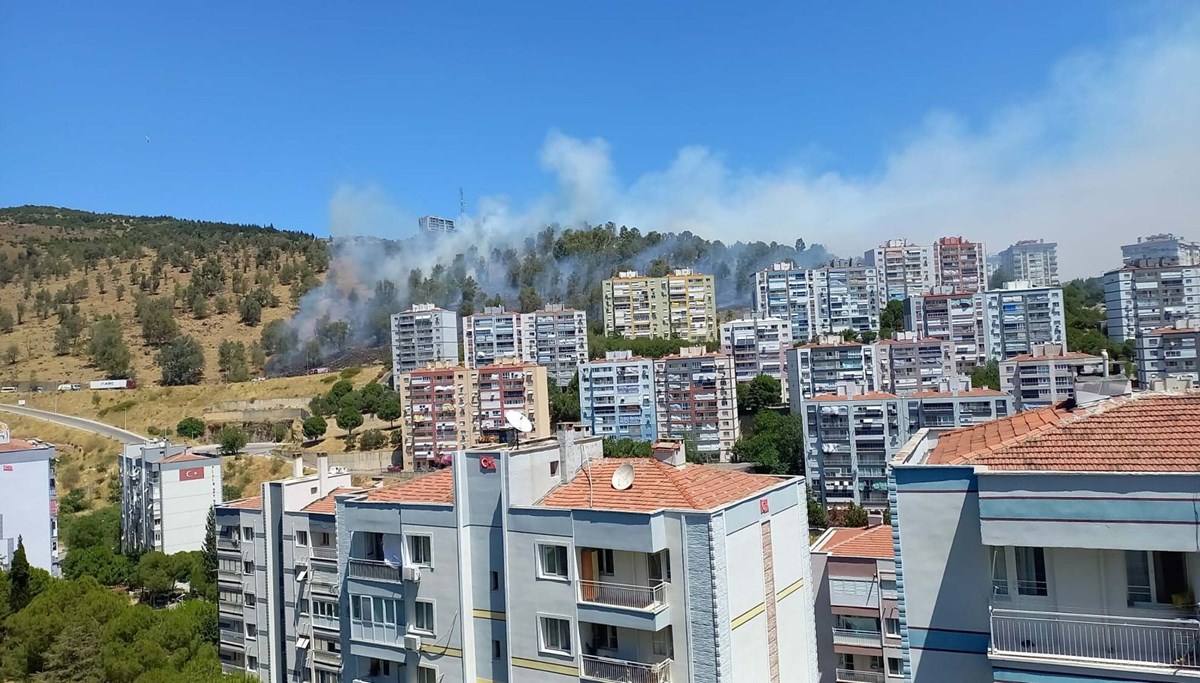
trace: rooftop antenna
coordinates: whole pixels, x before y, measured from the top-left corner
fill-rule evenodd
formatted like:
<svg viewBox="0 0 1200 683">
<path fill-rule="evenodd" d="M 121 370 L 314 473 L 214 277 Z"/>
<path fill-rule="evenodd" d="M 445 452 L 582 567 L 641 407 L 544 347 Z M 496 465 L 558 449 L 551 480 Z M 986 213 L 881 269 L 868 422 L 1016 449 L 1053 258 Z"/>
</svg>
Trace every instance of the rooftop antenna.
<svg viewBox="0 0 1200 683">
<path fill-rule="evenodd" d="M 460 220 L 466 216 L 467 210 L 466 206 L 464 190 L 462 186 L 459 187 Z"/>
<path fill-rule="evenodd" d="M 518 432 L 517 441 L 516 445 L 519 446 L 520 434 L 532 432 L 535 427 L 528 418 L 522 411 L 516 410 L 509 410 L 504 413 L 507 424 Z"/>
</svg>

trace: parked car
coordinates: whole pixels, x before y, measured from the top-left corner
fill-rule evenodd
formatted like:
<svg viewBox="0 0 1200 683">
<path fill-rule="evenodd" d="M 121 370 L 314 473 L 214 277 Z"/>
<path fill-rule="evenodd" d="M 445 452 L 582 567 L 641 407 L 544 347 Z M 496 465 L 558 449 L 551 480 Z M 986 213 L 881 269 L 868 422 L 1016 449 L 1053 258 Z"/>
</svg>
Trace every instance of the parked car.
<svg viewBox="0 0 1200 683">
<path fill-rule="evenodd" d="M 82 388 L 80 384 L 76 383 L 64 383 L 57 386 L 57 391 L 76 391 Z"/>
<path fill-rule="evenodd" d="M 387 467 L 387 471 L 391 473 L 399 472 L 403 472 L 403 464 L 392 464 Z"/>
<path fill-rule="evenodd" d="M 13 393 L 17 392 L 17 388 L 14 386 L 5 386 L 0 388 L 0 393 Z"/>
</svg>

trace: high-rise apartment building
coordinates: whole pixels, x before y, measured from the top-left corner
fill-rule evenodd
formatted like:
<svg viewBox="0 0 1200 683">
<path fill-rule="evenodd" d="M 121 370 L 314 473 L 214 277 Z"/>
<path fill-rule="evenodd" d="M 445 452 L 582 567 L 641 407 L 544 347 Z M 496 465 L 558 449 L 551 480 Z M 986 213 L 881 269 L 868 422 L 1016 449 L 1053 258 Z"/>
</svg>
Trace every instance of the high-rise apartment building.
<svg viewBox="0 0 1200 683">
<path fill-rule="evenodd" d="M 502 358 L 526 359 L 522 325 L 524 317 L 519 313 L 506 311 L 503 306 L 485 307 L 482 313 L 477 313 L 463 318 L 463 344 L 467 367 L 472 368 L 488 365 Z"/>
<path fill-rule="evenodd" d="M 1136 351 L 1137 377 L 1139 387 L 1148 388 L 1158 380 L 1179 379 L 1191 380 L 1195 386 L 1200 386 L 1200 358 L 1197 353 L 1200 348 L 1200 318 L 1174 320 L 1173 325 L 1143 332 L 1138 335 Z"/>
<path fill-rule="evenodd" d="M 762 318 L 777 318 L 790 322 L 793 342 L 808 343 L 817 333 L 817 326 L 813 314 L 814 298 L 810 270 L 796 267 L 790 260 L 773 264 L 767 268 L 756 272 L 753 307 L 756 314 Z"/>
<path fill-rule="evenodd" d="M 913 332 L 920 337 L 944 340 L 952 344 L 956 368 L 960 374 L 969 374 L 973 368 L 984 361 L 983 316 L 983 294 L 962 292 L 954 293 L 935 288 L 934 293 L 909 298 L 904 301 L 905 329 Z"/>
<path fill-rule="evenodd" d="M 542 366 L 509 358 L 476 370 L 474 386 L 478 396 L 478 433 L 482 435 L 485 430 L 502 429 L 508 427 L 507 414 L 516 411 L 526 416 L 534 428 L 528 438 L 546 437 L 550 435 L 549 406 L 547 387 L 547 369 Z"/>
<path fill-rule="evenodd" d="M 1169 233 L 1139 237 L 1136 243 L 1122 246 L 1123 263 L 1128 264 L 1146 264 L 1188 266 L 1200 266 L 1200 243 L 1189 241 Z"/>
<path fill-rule="evenodd" d="M 999 268 L 1005 275 L 1006 279 L 1029 282 L 1032 287 L 1046 288 L 1059 286 L 1057 255 L 1057 244 L 1040 240 L 1022 240 L 999 253 Z"/>
<path fill-rule="evenodd" d="M 258 495 L 217 505 L 214 516 L 217 529 L 219 658 L 226 673 L 245 672 L 267 682 L 308 681 L 327 683 L 341 682 L 340 595 L 341 580 L 338 569 L 338 533 L 335 511 L 335 497 L 361 491 L 351 485 L 350 474 L 330 474 L 325 457 L 318 457 L 316 474 L 304 475 L 299 456 L 295 459 L 291 478 L 263 483 Z"/>
<path fill-rule="evenodd" d="M 656 399 L 654 377 L 654 364 L 652 360 L 633 356 L 631 351 L 609 351 L 604 358 L 585 363 L 580 370 L 579 392 L 581 421 L 590 427 L 594 435 L 607 438 L 654 441 L 657 437 Z"/>
<path fill-rule="evenodd" d="M 732 358 L 723 354 L 705 352 L 704 347 L 683 347 L 678 354 L 663 357 L 654 361 L 654 374 L 656 389 L 656 415 L 659 439 L 679 440 L 694 439 L 698 453 L 715 461 L 727 462 L 731 459 L 733 446 L 740 436 L 740 428 L 737 413 L 736 378 Z"/>
<path fill-rule="evenodd" d="M 1115 341 L 1134 340 L 1139 332 L 1172 325 L 1175 320 L 1200 317 L 1200 266 L 1166 266 L 1135 264 L 1107 272 L 1104 277 L 1105 303 L 1108 337 Z"/>
<path fill-rule="evenodd" d="M 55 463 L 56 448 L 52 445 L 37 439 L 26 440 L 13 438 L 7 424 L 0 422 L 0 569 L 8 571 L 19 543 L 23 543 L 27 559 L 30 565 L 50 572 L 54 577 L 59 575 L 58 526 Z"/>
<path fill-rule="evenodd" d="M 616 277 L 603 280 L 604 320 L 606 334 L 634 338 L 675 337 L 698 342 L 715 340 L 718 332 L 717 325 L 714 283 L 712 275 L 696 273 L 687 268 L 674 270 L 670 275 L 662 277 L 643 276 L 636 271 L 621 271 Z"/>
<path fill-rule="evenodd" d="M 1064 344 L 1066 340 L 1062 289 L 1057 287 L 1036 287 L 1027 282 L 1016 281 L 1006 283 L 1004 289 L 983 292 L 983 324 L 985 356 L 989 359 L 1001 360 L 1031 353 L 1034 347 L 1041 344 Z"/>
<path fill-rule="evenodd" d="M 475 444 L 478 437 L 477 424 L 480 396 L 476 388 L 476 373 L 467 368 L 447 363 L 436 363 L 423 369 L 398 375 L 394 378 L 401 410 L 401 424 L 403 444 L 403 463 L 406 470 L 447 463 L 454 453 Z"/>
<path fill-rule="evenodd" d="M 391 315 L 392 352 L 393 358 L 393 377 L 421 368 L 438 361 L 460 362 L 458 340 L 458 318 L 455 312 L 439 308 L 432 304 L 414 304 L 409 310 Z"/>
<path fill-rule="evenodd" d="M 925 390 L 935 390 L 945 381 L 957 375 L 953 344 L 949 341 L 928 337 L 919 337 L 915 332 L 897 332 L 892 339 L 878 341 L 873 344 L 874 379 L 879 391 L 904 395 Z"/>
<path fill-rule="evenodd" d="M 879 280 L 876 269 L 850 260 L 837 260 L 808 272 L 812 284 L 812 300 L 810 319 L 814 328 L 814 335 L 837 334 L 849 330 L 859 333 L 878 330 L 880 311 L 886 300 L 881 300 Z"/>
<path fill-rule="evenodd" d="M 787 351 L 787 368 L 790 405 L 793 413 L 798 411 L 800 398 L 810 398 L 819 394 L 834 393 L 840 385 L 864 386 L 868 391 L 874 391 L 877 386 L 875 375 L 874 347 L 856 342 L 846 342 L 835 336 L 824 336 L 815 343 L 792 348 Z"/>
<path fill-rule="evenodd" d="M 960 236 L 939 238 L 933 245 L 933 265 L 935 286 L 948 288 L 954 292 L 977 292 L 987 289 L 988 279 L 985 248 L 983 243 L 969 241 Z"/>
<path fill-rule="evenodd" d="M 559 304 L 550 304 L 541 310 L 523 315 L 521 325 L 524 338 L 524 358 L 545 367 L 551 379 L 559 386 L 567 386 L 573 379 L 581 364 L 587 361 L 589 356 L 587 320 L 585 311 L 566 308 Z"/>
<path fill-rule="evenodd" d="M 930 430 L 916 434 L 892 463 L 892 506 L 905 680 L 910 682 L 1096 680 L 1159 682 L 1185 680 L 1200 667 L 1200 627 L 1195 618 L 1195 595 L 1200 583 L 1200 524 L 1195 513 L 1196 492 L 1200 487 L 1200 394 L 1145 392 L 1088 404 L 1048 407 L 955 431 Z"/>
<path fill-rule="evenodd" d="M 207 517 L 210 509 L 222 501 L 222 474 L 220 456 L 194 453 L 186 447 L 161 440 L 135 444 L 126 444 L 118 460 L 120 481 L 122 488 L 121 514 L 122 550 L 128 553 L 157 550 L 168 554 L 201 550 L 206 539 Z"/>
<path fill-rule="evenodd" d="M 929 245 L 917 245 L 901 239 L 887 241 L 874 249 L 865 252 L 864 259 L 866 264 L 876 269 L 878 278 L 878 294 L 881 307 L 891 300 L 900 300 L 928 292 L 935 285 L 934 262 L 934 247 Z"/>
<path fill-rule="evenodd" d="M 1109 378 L 1116 380 L 1123 376 L 1120 372 L 1113 372 L 1109 360 L 1105 357 L 1066 351 L 1061 344 L 1040 344 L 1033 347 L 1031 353 L 1009 358 L 999 362 L 1000 389 L 1014 398 L 1018 410 L 1027 410 L 1056 404 L 1076 397 L 1076 384 L 1082 380 L 1093 380 Z"/>
<path fill-rule="evenodd" d="M 449 234 L 455 232 L 456 228 L 453 220 L 430 215 L 426 215 L 418 218 L 418 225 L 420 232 L 429 235 Z"/>
<path fill-rule="evenodd" d="M 721 324 L 721 352 L 733 358 L 736 380 L 740 382 L 749 382 L 759 375 L 766 375 L 777 379 L 783 384 L 787 383 L 786 360 L 787 351 L 792 345 L 792 335 L 789 321 L 783 319 L 750 317 Z"/>
<path fill-rule="evenodd" d="M 813 683 L 817 676 L 805 492 L 802 480 L 754 475 L 686 463 L 679 444 L 662 444 L 654 458 L 604 459 L 599 437 L 577 439 L 564 432 L 559 438 L 471 449 L 455 455 L 450 470 L 336 500 L 340 547 L 343 680 L 435 683 L 573 681 L 664 683 L 684 681 L 778 681 Z"/>
</svg>

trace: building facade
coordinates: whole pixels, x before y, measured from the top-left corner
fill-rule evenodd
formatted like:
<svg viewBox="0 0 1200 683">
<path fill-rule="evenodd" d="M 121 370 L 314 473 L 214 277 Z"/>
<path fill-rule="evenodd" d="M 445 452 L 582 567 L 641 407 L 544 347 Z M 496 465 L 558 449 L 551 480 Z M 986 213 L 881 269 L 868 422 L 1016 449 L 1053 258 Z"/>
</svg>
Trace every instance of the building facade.
<svg viewBox="0 0 1200 683">
<path fill-rule="evenodd" d="M 917 245 L 901 239 L 888 241 L 864 254 L 864 262 L 876 269 L 878 278 L 878 296 L 881 308 L 890 300 L 899 300 L 929 292 L 935 284 L 934 261 L 934 247 L 929 245 Z"/>
<path fill-rule="evenodd" d="M 504 429 L 508 424 L 506 415 L 512 411 L 524 414 L 534 428 L 529 437 L 545 437 L 550 435 L 549 402 L 547 387 L 547 369 L 540 365 L 513 360 L 501 360 L 494 364 L 479 368 L 476 372 L 474 385 L 478 396 L 477 433 L 481 434 L 486 430 Z"/>
<path fill-rule="evenodd" d="M 422 368 L 434 362 L 448 361 L 456 364 L 460 361 L 459 357 L 457 313 L 439 308 L 432 304 L 414 304 L 409 310 L 391 315 L 392 352 L 393 358 L 393 377 Z"/>
<path fill-rule="evenodd" d="M 961 374 L 969 374 L 974 367 L 984 361 L 983 313 L 984 309 L 982 293 L 955 293 L 934 291 L 934 293 L 907 298 L 904 302 L 905 329 L 913 332 L 922 337 L 944 340 L 952 343 L 956 369 Z"/>
<path fill-rule="evenodd" d="M 925 390 L 936 390 L 942 383 L 957 374 L 954 347 L 950 341 L 928 337 L 919 337 L 915 332 L 897 332 L 892 339 L 878 341 L 873 344 L 872 358 L 875 365 L 873 372 L 876 385 L 880 391 L 902 395 Z"/>
<path fill-rule="evenodd" d="M 1013 397 L 1018 411 L 1053 405 L 1076 397 L 1076 385 L 1080 380 L 1110 377 L 1109 361 L 1104 357 L 1077 352 L 1067 352 L 1061 345 L 1053 344 L 1035 345 L 1031 353 L 1010 358 L 999 363 L 1000 389 Z"/>
<path fill-rule="evenodd" d="M 579 393 L 580 399 L 580 418 L 583 423 L 589 425 L 593 434 L 604 438 L 627 439 L 650 442 L 657 438 L 656 400 L 654 374 L 654 364 L 652 360 L 633 356 L 631 351 L 609 351 L 603 360 L 597 359 L 584 364 L 580 371 Z"/>
<path fill-rule="evenodd" d="M 881 308 L 887 300 L 880 299 L 880 286 L 876 268 L 848 260 L 835 260 L 829 264 L 810 271 L 809 276 L 812 283 L 812 303 L 810 311 L 814 335 L 840 334 L 847 330 L 859 333 L 877 330 Z"/>
<path fill-rule="evenodd" d="M 737 413 L 736 378 L 732 357 L 722 354 L 705 352 L 704 347 L 683 347 L 678 354 L 656 359 L 654 365 L 657 428 L 659 439 L 683 441 L 687 439 L 694 439 L 697 451 L 701 455 L 715 461 L 727 462 L 731 459 L 733 446 L 740 436 L 740 426 Z"/>
<path fill-rule="evenodd" d="M 463 345 L 467 367 L 472 369 L 491 364 L 502 358 L 514 358 L 528 360 L 524 342 L 523 317 L 520 313 L 506 311 L 503 306 L 484 307 L 483 312 L 464 317 L 463 322 Z"/>
<path fill-rule="evenodd" d="M 933 245 L 933 256 L 934 284 L 938 287 L 945 287 L 954 292 L 974 293 L 987 289 L 988 279 L 985 248 L 983 243 L 970 241 L 959 236 L 939 238 Z"/>
<path fill-rule="evenodd" d="M 418 219 L 418 227 L 420 232 L 424 234 L 431 235 L 449 234 L 455 232 L 456 228 L 453 220 L 430 215 L 423 216 Z"/>
<path fill-rule="evenodd" d="M 206 537 L 207 519 L 210 509 L 222 501 L 222 474 L 220 456 L 192 453 L 186 447 L 162 440 L 136 444 L 126 444 L 117 462 L 122 489 L 121 514 L 122 550 L 126 552 L 144 552 L 156 550 L 168 554 L 184 551 L 202 550 Z"/>
<path fill-rule="evenodd" d="M 759 375 L 766 375 L 776 379 L 785 385 L 787 381 L 786 363 L 788 350 L 792 344 L 791 324 L 785 319 L 751 317 L 727 322 L 721 325 L 721 352 L 733 359 L 736 381 L 749 382 Z"/>
<path fill-rule="evenodd" d="M 1200 319 L 1177 319 L 1172 326 L 1141 332 L 1137 338 L 1136 357 L 1138 386 L 1142 388 L 1150 387 L 1156 380 L 1179 379 L 1191 380 L 1196 386 L 1200 386 L 1200 360 L 1197 356 L 1200 339 Z"/>
<path fill-rule="evenodd" d="M 1055 287 L 1059 285 L 1057 254 L 1057 244 L 1040 240 L 1022 240 L 999 253 L 999 268 L 1005 275 L 1006 279 L 1029 282 L 1031 286 L 1044 288 Z"/>
<path fill-rule="evenodd" d="M 478 440 L 477 419 L 480 397 L 476 387 L 477 373 L 464 367 L 447 363 L 435 363 L 424 369 L 398 375 L 394 378 L 400 406 L 404 468 L 408 470 L 446 463 L 457 451 L 473 445 Z"/>
<path fill-rule="evenodd" d="M 0 422 L 0 525 L 0 569 L 8 571 L 19 544 L 23 544 L 29 564 L 58 576 L 60 572 L 55 462 L 56 450 L 53 445 L 36 439 L 25 440 L 13 438 L 7 424 Z"/>
<path fill-rule="evenodd" d="M 1191 266 L 1200 266 L 1200 243 L 1189 241 L 1169 233 L 1163 233 L 1138 238 L 1136 243 L 1122 246 L 1122 255 L 1124 264 L 1155 263 L 1162 265 Z"/>
<path fill-rule="evenodd" d="M 1062 289 L 1057 287 L 1036 287 L 1027 282 L 1016 281 L 1006 283 L 1004 289 L 983 292 L 983 327 L 985 356 L 989 359 L 1001 360 L 1031 353 L 1034 347 L 1041 344 L 1065 344 L 1066 338 Z"/>
<path fill-rule="evenodd" d="M 791 261 L 776 263 L 767 268 L 756 272 L 753 308 L 759 318 L 775 318 L 789 321 L 793 342 L 806 343 L 818 333 L 813 316 L 814 297 L 810 270 L 796 267 Z"/>
<path fill-rule="evenodd" d="M 662 277 L 647 277 L 635 271 L 622 271 L 615 277 L 604 280 L 602 284 L 605 333 L 629 338 L 663 338 L 674 337 L 697 342 L 715 340 L 718 334 L 714 282 L 712 275 L 695 273 L 689 269 L 676 269 L 669 275 Z"/>
<path fill-rule="evenodd" d="M 858 385 L 870 392 L 877 388 L 873 347 L 856 342 L 846 342 L 835 336 L 827 336 L 821 338 L 815 343 L 792 348 L 787 351 L 788 393 L 792 413 L 798 412 L 800 400 L 821 394 L 835 393 L 840 385 Z"/>
<path fill-rule="evenodd" d="M 1200 582 L 1200 525 L 1194 513 L 1195 492 L 1200 489 L 1200 441 L 1189 436 L 1200 429 L 1200 394 L 1147 392 L 1084 405 L 1042 408 L 960 431 L 925 430 L 914 435 L 892 464 L 893 520 L 905 680 L 920 683 L 950 681 L 1127 681 L 1158 682 L 1188 680 L 1200 667 L 1200 626 L 1195 615 L 1195 594 Z"/>
<path fill-rule="evenodd" d="M 625 681 L 668 683 L 672 681 L 816 681 L 817 671 L 803 482 L 686 465 L 677 444 L 657 450 L 658 458 L 603 459 L 599 437 L 572 440 L 565 432 L 560 441 L 546 440 L 509 447 L 471 449 L 455 456 L 453 468 L 412 481 L 336 500 L 342 585 L 341 609 L 344 680 L 398 683 Z"/>
<path fill-rule="evenodd" d="M 561 388 L 570 384 L 579 368 L 589 357 L 588 334 L 586 312 L 552 304 L 541 310 L 523 315 L 521 324 L 524 340 L 525 360 L 535 362 L 547 369 L 550 378 Z"/>
<path fill-rule="evenodd" d="M 1175 320 L 1200 317 L 1200 267 L 1138 265 L 1125 266 L 1105 274 L 1104 279 L 1107 335 L 1115 341 L 1135 340 L 1139 332 L 1172 325 Z"/>
</svg>

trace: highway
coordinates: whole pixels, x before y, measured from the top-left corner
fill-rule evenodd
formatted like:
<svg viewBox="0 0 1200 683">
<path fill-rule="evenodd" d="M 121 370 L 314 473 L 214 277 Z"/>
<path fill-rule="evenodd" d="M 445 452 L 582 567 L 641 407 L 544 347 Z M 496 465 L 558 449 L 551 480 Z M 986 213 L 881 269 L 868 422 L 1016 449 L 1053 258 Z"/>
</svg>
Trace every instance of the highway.
<svg viewBox="0 0 1200 683">
<path fill-rule="evenodd" d="M 142 443 L 150 439 L 145 436 L 103 423 L 80 417 L 45 411 L 24 406 L 19 406 L 7 404 L 0 404 L 0 411 L 6 412 L 42 420 L 85 431 L 116 440 L 124 444 Z"/>
</svg>

